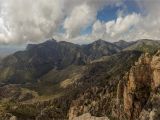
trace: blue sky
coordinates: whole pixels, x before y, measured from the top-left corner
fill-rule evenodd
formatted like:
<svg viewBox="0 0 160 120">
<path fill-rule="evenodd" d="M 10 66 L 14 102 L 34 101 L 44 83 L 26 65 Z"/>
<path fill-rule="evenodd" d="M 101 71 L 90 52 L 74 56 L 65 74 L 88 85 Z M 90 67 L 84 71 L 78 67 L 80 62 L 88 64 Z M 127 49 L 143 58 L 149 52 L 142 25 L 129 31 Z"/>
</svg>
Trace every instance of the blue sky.
<svg viewBox="0 0 160 120">
<path fill-rule="evenodd" d="M 141 13 L 141 11 L 138 5 L 135 1 L 136 0 L 125 0 L 123 4 L 123 5 L 114 6 L 116 5 L 106 6 L 102 9 L 98 11 L 97 16 L 97 20 L 100 20 L 102 22 L 106 22 L 117 19 L 118 15 L 118 11 L 123 11 L 125 15 L 131 14 L 133 13 L 137 13 L 137 14 Z M 81 31 L 81 35 L 86 34 L 90 34 L 92 31 L 92 24 L 90 25 L 85 29 Z"/>
</svg>

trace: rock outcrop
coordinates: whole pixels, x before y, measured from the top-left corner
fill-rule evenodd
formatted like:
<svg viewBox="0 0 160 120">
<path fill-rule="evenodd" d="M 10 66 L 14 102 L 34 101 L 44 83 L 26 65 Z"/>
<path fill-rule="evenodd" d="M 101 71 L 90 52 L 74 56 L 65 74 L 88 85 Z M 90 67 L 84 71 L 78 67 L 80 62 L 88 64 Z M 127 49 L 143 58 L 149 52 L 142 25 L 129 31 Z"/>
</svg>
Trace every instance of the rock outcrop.
<svg viewBox="0 0 160 120">
<path fill-rule="evenodd" d="M 110 64 L 105 64 L 105 63 L 97 65 L 92 69 L 92 73 L 91 75 L 91 71 L 88 76 L 83 79 L 84 82 L 83 82 L 85 86 L 88 82 L 90 86 L 85 90 L 79 95 L 77 95 L 76 99 L 72 101 L 71 106 L 70 104 L 70 109 L 68 114 L 70 119 L 80 116 L 86 113 L 90 113 L 92 116 L 101 117 L 106 116 L 110 119 L 119 118 L 119 116 L 124 112 L 118 108 L 120 107 L 123 108 L 123 106 L 121 104 L 122 98 L 123 100 L 123 96 L 124 86 L 123 88 L 124 82 L 122 81 L 121 80 L 126 72 L 124 71 L 128 71 L 130 68 L 139 57 L 139 55 L 137 59 L 134 59 L 133 63 L 131 62 L 129 57 L 122 55 L 124 56 L 117 57 L 120 59 L 116 59 L 116 61 L 115 62 L 113 58 L 110 62 Z M 116 67 L 112 67 L 111 64 L 113 62 L 117 64 L 117 66 Z M 124 64 L 129 62 L 130 60 L 130 64 L 129 64 L 130 66 L 127 66 L 128 64 Z M 110 67 L 113 69 L 111 71 L 107 69 Z M 121 60 L 123 57 L 123 61 L 121 62 Z M 96 82 L 93 84 L 94 80 Z M 120 63 L 122 63 L 120 66 L 119 62 Z M 79 81 L 82 82 L 82 81 L 83 80 Z M 109 65 L 111 66 L 106 66 Z M 87 77 L 90 76 L 92 77 Z M 118 85 L 118 90 L 117 88 Z"/>
<path fill-rule="evenodd" d="M 108 117 L 99 117 L 91 116 L 90 113 L 85 113 L 87 114 L 84 114 L 78 117 L 76 117 L 72 119 L 69 120 L 109 120 Z"/>
<path fill-rule="evenodd" d="M 151 56 L 148 54 L 147 53 L 141 56 L 139 59 L 126 75 L 124 76 L 123 87 L 123 102 L 124 112 L 126 119 L 133 120 L 137 119 L 144 120 L 153 120 L 157 120 L 157 114 L 158 116 L 160 112 L 156 112 L 159 111 L 160 111 L 160 110 L 157 109 L 160 104 L 159 105 L 160 98 L 159 94 L 160 78 L 160 51 L 158 51 L 155 55 Z M 117 101 L 119 101 L 119 99 L 122 99 L 117 92 Z M 120 104 L 119 102 L 116 104 Z"/>
<path fill-rule="evenodd" d="M 157 88 L 160 86 L 160 50 L 153 56 L 152 60 L 151 65 L 153 72 L 153 83 L 152 87 L 156 89 Z"/>
<path fill-rule="evenodd" d="M 148 99 L 150 95 L 151 86 L 152 76 L 152 72 L 150 64 L 151 62 L 151 57 L 147 54 L 144 55 L 140 57 L 138 62 L 136 62 L 135 67 L 134 65 L 126 75 L 125 77 L 124 92 L 124 111 L 127 115 L 129 120 L 130 119 L 134 119 L 133 120 L 137 118 L 142 110 Z"/>
<path fill-rule="evenodd" d="M 140 120 L 159 120 L 160 118 L 160 51 L 158 51 L 153 57 L 151 63 L 152 72 L 153 74 L 152 89 L 150 97 L 148 100 L 148 101 L 141 113 L 139 117 Z"/>
</svg>

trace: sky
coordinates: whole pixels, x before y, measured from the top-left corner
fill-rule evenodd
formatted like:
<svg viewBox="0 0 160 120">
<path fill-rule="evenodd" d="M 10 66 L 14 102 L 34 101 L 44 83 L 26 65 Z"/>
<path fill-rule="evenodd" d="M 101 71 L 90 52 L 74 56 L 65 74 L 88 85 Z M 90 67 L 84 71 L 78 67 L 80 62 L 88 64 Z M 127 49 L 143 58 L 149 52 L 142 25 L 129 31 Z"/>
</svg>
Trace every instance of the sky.
<svg viewBox="0 0 160 120">
<path fill-rule="evenodd" d="M 66 41 L 81 44 L 89 43 L 98 39 L 102 39 L 110 42 L 114 42 L 119 40 L 123 40 L 130 41 L 141 39 L 151 39 L 160 40 L 160 4 L 160 0 L 0 0 L 0 46 L 10 45 L 19 46 L 23 46 L 28 43 L 38 43 L 53 38 L 59 41 Z"/>
</svg>

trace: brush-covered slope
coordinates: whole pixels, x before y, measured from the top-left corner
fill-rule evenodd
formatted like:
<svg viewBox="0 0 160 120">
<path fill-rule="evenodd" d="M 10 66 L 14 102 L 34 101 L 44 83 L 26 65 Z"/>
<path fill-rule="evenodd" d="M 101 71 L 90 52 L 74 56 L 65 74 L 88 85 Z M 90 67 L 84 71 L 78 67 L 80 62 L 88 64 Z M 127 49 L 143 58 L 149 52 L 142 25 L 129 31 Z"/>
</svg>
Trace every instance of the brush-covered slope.
<svg viewBox="0 0 160 120">
<path fill-rule="evenodd" d="M 119 42 L 115 42 L 113 43 L 122 49 L 124 49 L 134 44 L 136 42 L 129 42 L 122 40 L 117 41 Z"/>
<path fill-rule="evenodd" d="M 100 117 L 105 116 L 111 117 L 111 113 L 114 107 L 116 97 L 117 87 L 120 80 L 123 79 L 124 73 L 130 69 L 130 68 L 139 57 L 141 54 L 141 52 L 133 51 L 131 52 L 122 52 L 118 54 L 109 57 L 104 61 L 93 63 L 89 68 L 89 70 L 83 78 L 79 80 L 79 84 L 82 88 L 83 85 L 83 91 L 82 89 L 78 90 L 82 92 L 76 96 L 76 101 L 72 101 L 71 106 L 69 111 L 70 119 L 76 117 L 85 113 L 90 113 L 91 115 Z"/>
<path fill-rule="evenodd" d="M 33 91 L 39 95 L 38 97 L 29 102 L 18 102 L 20 103 L 10 101 L 7 105 L 2 104 L 7 113 L 8 113 L 20 119 L 27 120 L 25 119 L 37 120 L 41 120 L 46 118 L 46 120 L 55 119 L 66 119 L 78 116 L 84 113 L 84 109 L 80 111 L 79 105 L 81 106 L 86 105 L 87 109 L 86 110 L 94 116 L 98 116 L 109 115 L 109 113 L 112 109 L 112 104 L 113 100 L 116 95 L 117 85 L 125 73 L 125 72 L 129 70 L 132 65 L 138 58 L 141 54 L 141 52 L 133 51 L 128 52 L 121 52 L 117 54 L 111 56 L 104 60 L 105 61 L 96 62 L 83 66 L 70 66 L 62 70 L 52 70 L 39 79 L 39 82 L 31 85 L 26 85 L 26 88 Z M 109 96 L 106 99 L 109 102 L 105 101 L 105 96 L 103 98 L 104 93 Z M 99 106 L 101 103 L 105 103 L 104 108 Z M 79 96 L 83 96 L 83 94 L 88 95 L 82 98 Z M 92 104 L 95 100 L 95 106 Z M 96 95 L 93 98 L 92 95 Z M 105 106 L 108 106 L 106 110 Z M 75 109 L 79 107 L 79 110 Z M 96 91 L 91 92 L 95 89 Z M 78 101 L 81 100 L 81 102 Z"/>
<path fill-rule="evenodd" d="M 140 56 L 141 52 L 133 51 L 131 52 L 122 52 L 108 57 L 102 61 L 98 62 L 93 62 L 93 63 L 81 66 L 77 66 L 73 65 L 66 68 L 62 70 L 52 70 L 48 72 L 48 73 L 44 75 L 39 79 L 38 86 L 39 89 L 36 91 L 38 91 L 44 95 L 46 94 L 50 94 L 57 93 L 57 91 L 65 92 L 65 94 L 68 93 L 72 93 L 72 87 L 75 88 L 83 88 L 84 86 L 84 89 L 92 84 L 95 85 L 96 85 L 102 81 L 104 77 L 104 81 L 107 78 L 113 77 L 121 74 L 129 68 L 133 62 L 134 61 Z M 100 75 L 100 76 L 98 75 L 99 73 Z"/>
<path fill-rule="evenodd" d="M 84 52 L 89 58 L 93 60 L 99 58 L 103 56 L 110 55 L 114 54 L 121 51 L 121 48 L 118 46 L 112 43 L 107 42 L 102 40 L 98 40 L 92 43 L 87 45 L 83 45 L 82 47 Z"/>
<path fill-rule="evenodd" d="M 151 53 L 155 53 L 160 47 L 160 41 L 153 40 L 143 39 L 144 40 L 139 40 L 135 42 L 126 48 L 123 49 L 125 50 L 135 50 Z"/>
<path fill-rule="evenodd" d="M 52 95 L 56 97 L 59 96 L 68 95 L 66 94 L 71 94 L 71 92 L 73 91 L 69 90 L 72 85 L 84 75 L 88 68 L 88 67 L 83 65 L 82 67 L 82 65 L 80 66 L 72 65 L 62 70 L 56 70 L 54 69 L 50 71 L 46 74 L 41 77 L 38 81 L 38 84 L 36 84 L 37 88 L 36 90 L 39 94 L 43 96 L 44 94 L 44 96 L 48 95 Z M 35 87 L 34 85 L 33 88 Z"/>
<path fill-rule="evenodd" d="M 0 80 L 4 81 L 8 81 L 10 83 L 17 83 L 34 82 L 35 78 L 37 78 L 42 75 L 48 72 L 49 70 L 54 69 L 61 69 L 66 67 L 72 64 L 84 64 L 85 62 L 85 57 L 82 53 L 79 46 L 71 43 L 63 42 L 59 42 L 59 43 L 54 40 L 51 40 L 40 44 L 34 45 L 29 45 L 25 51 L 21 51 L 17 52 L 16 53 L 9 56 L 2 60 L 1 64 L 0 73 Z"/>
<path fill-rule="evenodd" d="M 57 42 L 54 40 L 50 40 L 43 43 L 35 45 L 28 45 L 27 49 L 24 51 L 20 51 L 8 56 L 8 57 L 4 58 L 0 64 L 0 81 L 4 82 L 13 83 L 21 83 L 32 82 L 36 82 L 36 79 L 40 78 L 42 76 L 46 73 L 53 69 L 63 69 L 71 65 L 83 65 L 87 63 L 92 60 L 99 58 L 106 55 L 110 55 L 118 52 L 121 50 L 115 45 L 101 40 L 91 44 L 82 46 L 67 42 Z"/>
</svg>

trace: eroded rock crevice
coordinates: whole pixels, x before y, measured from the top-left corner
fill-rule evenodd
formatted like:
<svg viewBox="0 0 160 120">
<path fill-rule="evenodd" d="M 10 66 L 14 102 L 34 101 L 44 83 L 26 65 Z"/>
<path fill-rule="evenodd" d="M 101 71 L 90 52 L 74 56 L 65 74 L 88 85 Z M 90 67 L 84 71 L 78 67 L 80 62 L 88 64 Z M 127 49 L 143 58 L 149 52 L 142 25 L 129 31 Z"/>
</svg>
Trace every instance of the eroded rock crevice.
<svg viewBox="0 0 160 120">
<path fill-rule="evenodd" d="M 118 85 L 117 92 L 117 98 L 118 104 L 116 105 L 120 106 L 120 104 L 123 104 L 123 107 L 124 111 L 123 118 L 125 115 L 126 119 L 132 120 L 141 119 L 142 119 L 142 115 L 144 118 L 144 109 L 150 104 L 151 107 L 152 105 L 150 112 L 148 112 L 149 115 L 147 116 L 150 116 L 148 120 L 155 120 L 157 119 L 153 119 L 153 111 L 155 114 L 155 108 L 153 107 L 155 102 L 160 101 L 160 97 L 158 96 L 157 96 L 160 84 L 160 51 L 159 51 L 153 56 L 151 56 L 148 54 L 147 53 L 143 55 L 139 58 L 138 62 L 136 62 L 134 66 L 132 66 L 129 72 L 128 71 L 124 77 L 123 84 L 123 89 L 121 86 L 121 90 L 123 90 L 123 99 L 119 94 L 121 93 L 118 93 L 119 86 Z M 120 103 L 119 101 L 121 98 L 122 102 Z M 145 120 L 147 119 L 145 116 Z M 156 112 L 158 111 L 157 109 Z"/>
</svg>

